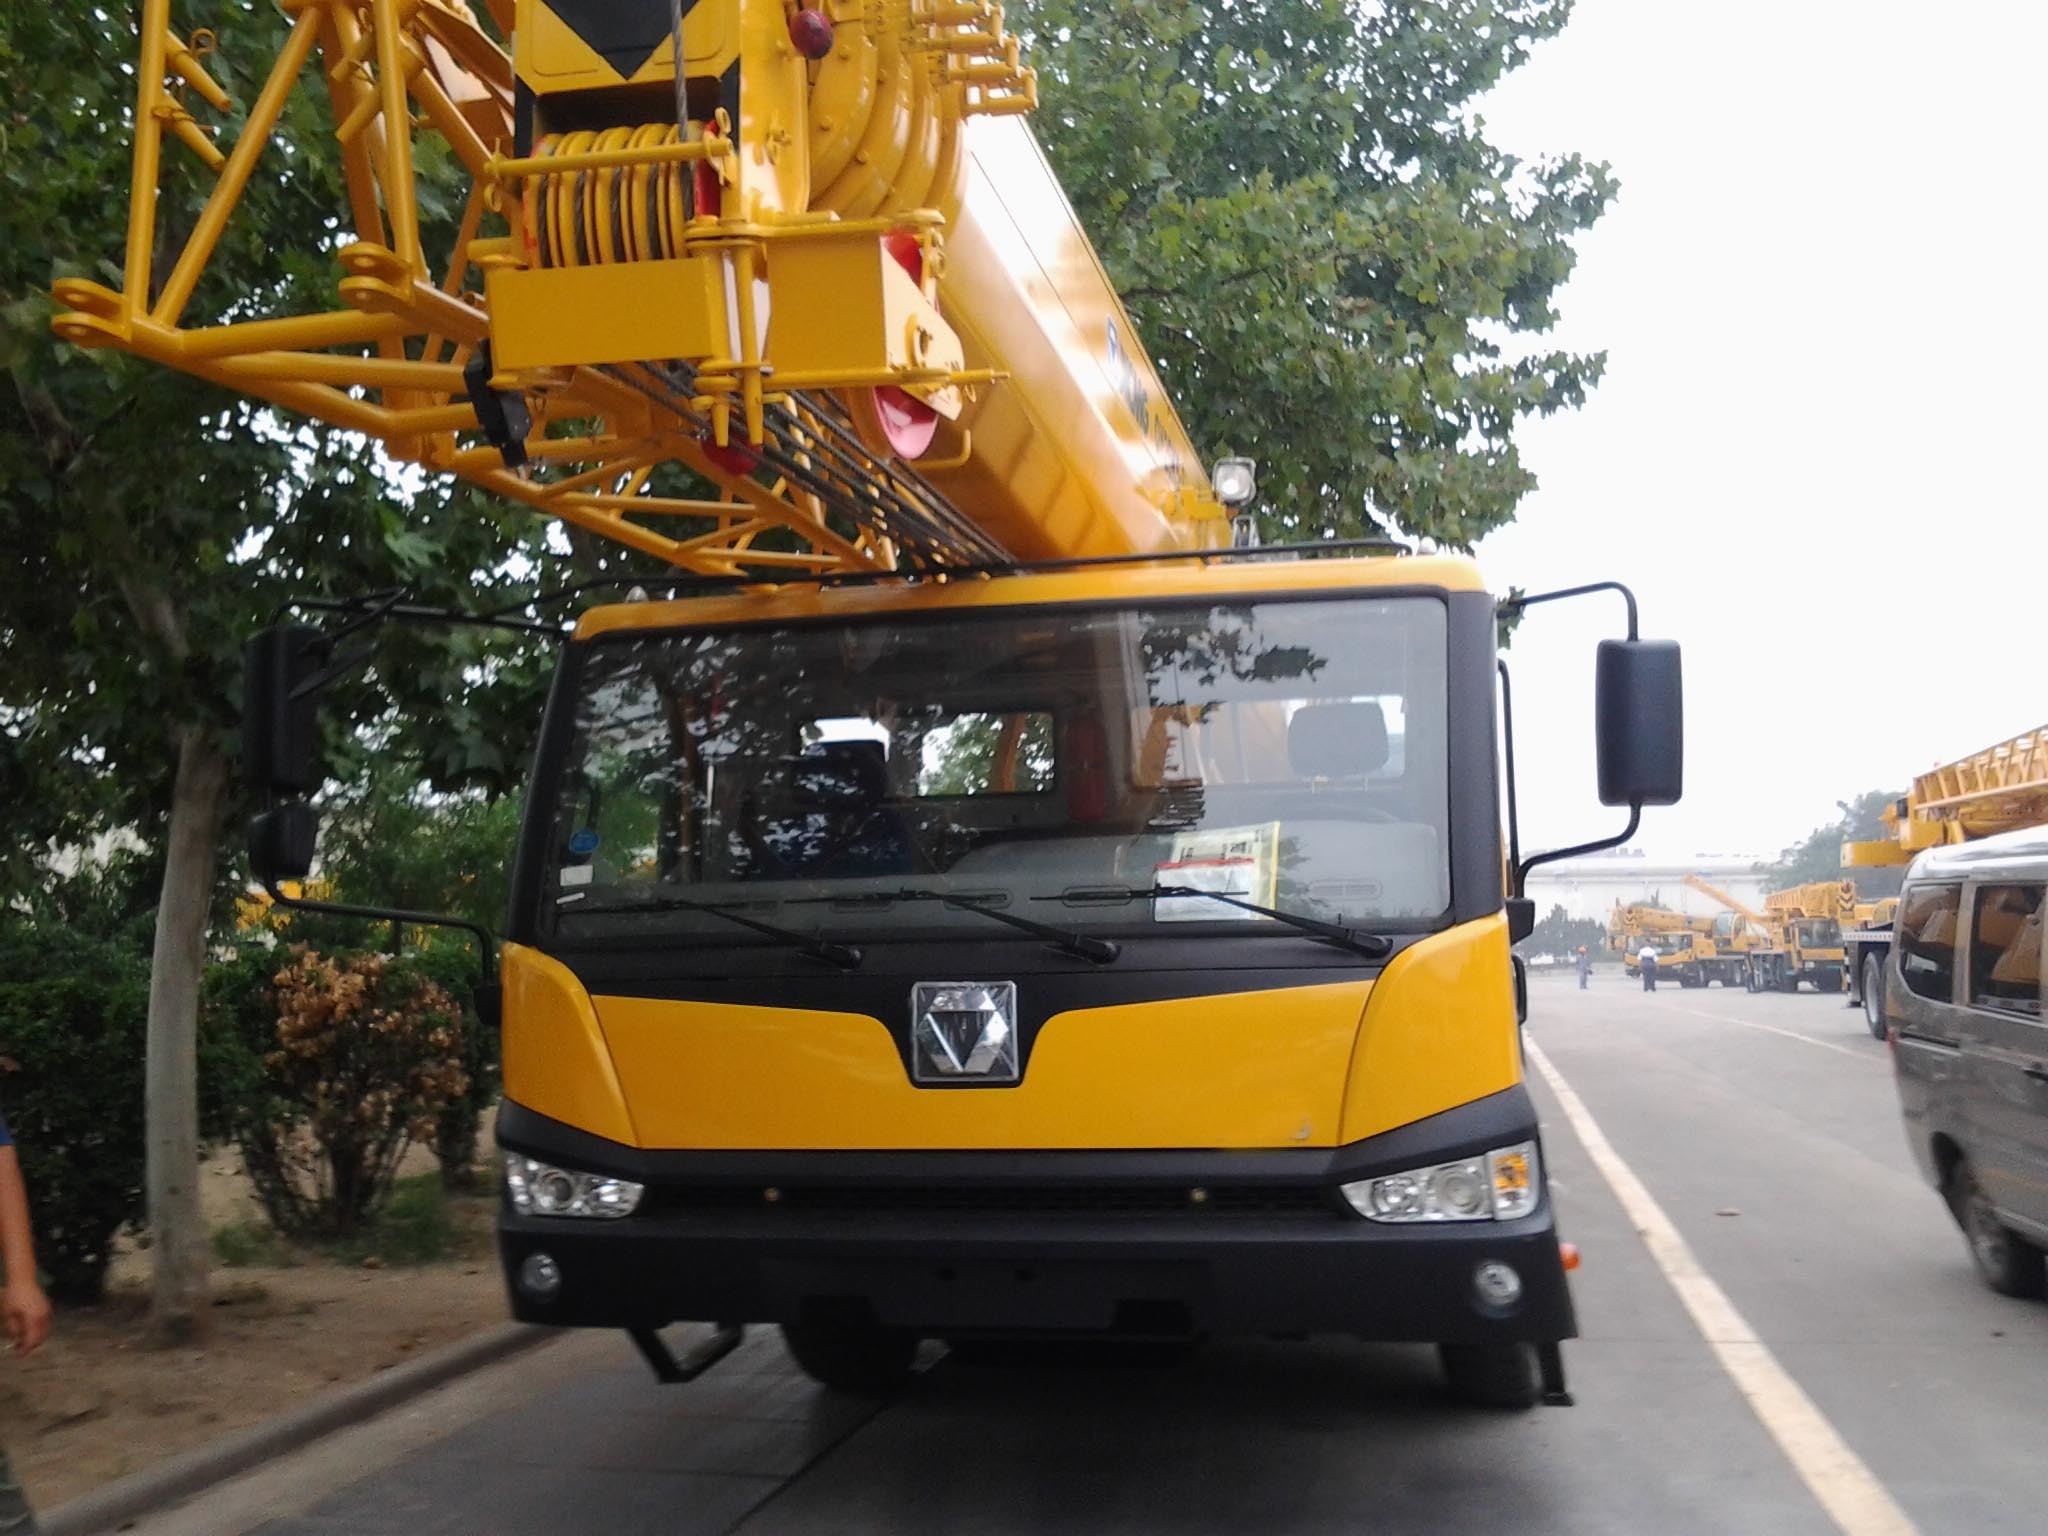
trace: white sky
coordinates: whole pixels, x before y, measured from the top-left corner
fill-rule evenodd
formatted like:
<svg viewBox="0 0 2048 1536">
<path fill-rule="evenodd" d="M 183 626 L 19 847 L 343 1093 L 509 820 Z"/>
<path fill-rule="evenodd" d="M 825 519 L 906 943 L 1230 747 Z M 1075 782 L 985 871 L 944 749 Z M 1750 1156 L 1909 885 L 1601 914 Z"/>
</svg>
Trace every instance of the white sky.
<svg viewBox="0 0 2048 1536">
<path fill-rule="evenodd" d="M 1687 798 L 1648 813 L 1637 845 L 1659 854 L 1774 852 L 1835 815 L 1834 802 L 1871 788 L 1903 788 L 1912 773 L 2048 721 L 2041 670 L 2048 529 L 2041 459 L 2048 390 L 2048 250 L 2042 192 L 2048 149 L 2048 2 L 1965 0 L 1938 6 L 1881 0 L 1733 0 L 1685 7 L 1662 0 L 1581 0 L 1569 27 L 1480 106 L 1493 141 L 1525 156 L 1572 150 L 1613 164 L 1621 198 L 1580 245 L 1581 263 L 1562 299 L 1564 345 L 1610 351 L 1608 375 L 1582 412 L 1524 426 L 1521 443 L 1543 486 L 1479 552 L 1495 591 L 1626 580 L 1643 603 L 1643 633 L 1686 645 Z M 1596 598 L 1532 611 L 1513 649 L 1525 846 L 1553 845 L 1619 828 L 1591 788 L 1591 644 L 1622 629 L 1618 600 Z"/>
</svg>

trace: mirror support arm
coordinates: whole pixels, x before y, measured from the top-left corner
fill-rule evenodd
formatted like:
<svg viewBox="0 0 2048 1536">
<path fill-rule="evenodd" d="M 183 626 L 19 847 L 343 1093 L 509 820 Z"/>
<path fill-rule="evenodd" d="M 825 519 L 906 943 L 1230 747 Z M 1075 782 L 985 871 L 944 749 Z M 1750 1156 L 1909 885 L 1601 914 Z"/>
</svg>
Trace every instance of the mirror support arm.
<svg viewBox="0 0 2048 1536">
<path fill-rule="evenodd" d="M 495 964 L 495 937 L 487 928 L 470 920 L 445 914 L 309 900 L 288 896 L 274 880 L 265 879 L 262 886 L 275 904 L 282 908 L 319 915 L 348 917 L 413 925 L 448 928 L 467 931 L 478 943 L 480 981 L 487 985 L 492 981 Z"/>
<path fill-rule="evenodd" d="M 1619 582 L 1604 581 L 1534 594 L 1527 594 L 1502 600 L 1496 607 L 1502 615 L 1517 615 L 1527 608 L 1538 604 L 1569 599 L 1604 591 L 1612 591 L 1621 595 L 1626 606 L 1627 620 L 1627 640 L 1639 640 L 1637 601 L 1631 589 Z"/>
<path fill-rule="evenodd" d="M 1516 864 L 1514 875 L 1514 896 L 1519 899 L 1524 895 L 1527 876 L 1535 867 L 1580 855 L 1602 851 L 1622 845 L 1634 836 L 1639 826 L 1642 808 L 1639 802 L 1631 805 L 1628 823 L 1617 835 L 1559 849 L 1548 850 L 1534 854 Z"/>
</svg>

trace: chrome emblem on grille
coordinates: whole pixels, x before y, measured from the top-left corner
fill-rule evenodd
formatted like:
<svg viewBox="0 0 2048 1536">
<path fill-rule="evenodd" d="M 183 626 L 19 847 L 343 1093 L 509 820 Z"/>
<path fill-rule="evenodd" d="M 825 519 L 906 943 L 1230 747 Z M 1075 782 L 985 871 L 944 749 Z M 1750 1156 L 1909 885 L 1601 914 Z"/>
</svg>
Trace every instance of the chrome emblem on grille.
<svg viewBox="0 0 2048 1536">
<path fill-rule="evenodd" d="M 912 997 L 912 1061 L 915 1082 L 974 1080 L 993 1083 L 1015 1082 L 1019 1077 L 1015 983 L 1006 982 L 928 982 L 915 984 Z"/>
</svg>

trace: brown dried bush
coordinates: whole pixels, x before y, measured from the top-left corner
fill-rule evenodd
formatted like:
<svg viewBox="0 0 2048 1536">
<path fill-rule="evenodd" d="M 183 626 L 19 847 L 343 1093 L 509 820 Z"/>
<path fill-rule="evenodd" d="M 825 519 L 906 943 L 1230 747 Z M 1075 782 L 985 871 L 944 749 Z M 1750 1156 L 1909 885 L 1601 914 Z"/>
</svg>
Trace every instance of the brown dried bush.
<svg viewBox="0 0 2048 1536">
<path fill-rule="evenodd" d="M 440 1115 L 467 1093 L 463 1008 L 445 989 L 406 959 L 379 953 L 324 954 L 297 945 L 252 1007 L 241 1008 L 243 1070 L 227 1114 L 256 1190 L 274 1226 L 294 1238 L 332 1238 L 357 1232 L 387 1197 L 401 1160 L 415 1141 L 432 1142 Z"/>
</svg>

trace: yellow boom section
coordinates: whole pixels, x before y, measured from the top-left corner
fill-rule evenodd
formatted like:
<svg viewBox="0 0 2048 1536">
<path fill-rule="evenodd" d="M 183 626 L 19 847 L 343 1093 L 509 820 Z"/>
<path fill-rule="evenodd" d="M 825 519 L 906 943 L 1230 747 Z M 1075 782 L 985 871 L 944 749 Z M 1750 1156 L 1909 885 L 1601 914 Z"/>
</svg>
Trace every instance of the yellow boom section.
<svg viewBox="0 0 2048 1536">
<path fill-rule="evenodd" d="M 128 245 L 119 290 L 77 278 L 59 283 L 57 331 L 78 344 L 121 348 L 378 441 L 393 458 L 451 473 L 687 570 L 712 574 L 978 565 L 1222 545 L 1228 522 L 1099 262 L 1023 121 L 1036 92 L 996 4 L 971 0 L 489 0 L 490 29 L 460 0 L 286 0 L 274 63 L 230 143 L 208 126 L 234 106 L 204 65 L 215 39 L 175 32 L 170 0 L 144 0 Z M 316 219 L 268 234 L 337 253 L 337 302 L 322 311 L 186 325 L 187 306 L 295 92 L 324 97 L 346 188 L 340 241 Z M 418 181 L 426 137 L 443 139 L 468 191 L 446 228 L 422 217 Z M 211 193 L 191 229 L 159 228 L 158 187 L 175 171 L 211 177 Z"/>
<path fill-rule="evenodd" d="M 1883 840 L 1843 844 L 1842 864 L 1847 868 L 1905 864 L 1919 851 L 2048 823 L 2048 727 L 2040 727 L 1915 777 L 1911 790 L 1883 813 L 1891 835 Z"/>
<path fill-rule="evenodd" d="M 1852 880 L 1814 882 L 1769 893 L 1764 898 L 1765 910 L 1773 919 L 1784 920 L 1811 918 L 1846 920 L 1852 919 L 1857 902 L 1857 892 Z"/>
</svg>

